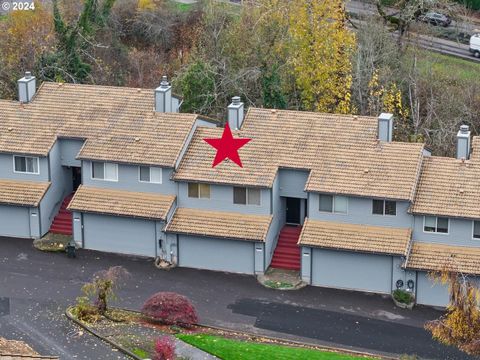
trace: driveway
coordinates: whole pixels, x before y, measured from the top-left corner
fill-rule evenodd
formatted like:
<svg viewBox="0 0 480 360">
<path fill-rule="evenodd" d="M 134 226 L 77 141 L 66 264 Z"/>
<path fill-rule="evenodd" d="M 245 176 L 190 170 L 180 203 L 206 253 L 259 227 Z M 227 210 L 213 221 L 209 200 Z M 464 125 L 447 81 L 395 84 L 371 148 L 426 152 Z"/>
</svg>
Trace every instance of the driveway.
<svg viewBox="0 0 480 360">
<path fill-rule="evenodd" d="M 165 271 L 156 270 L 151 260 L 80 250 L 76 259 L 69 259 L 63 254 L 42 253 L 31 246 L 31 240 L 0 238 L 0 336 L 12 339 L 22 339 L 29 343 L 39 352 L 46 355 L 58 355 L 63 359 L 124 359 L 125 357 L 93 337 L 84 333 L 66 320 L 63 313 L 66 306 L 73 303 L 80 294 L 80 286 L 90 279 L 94 272 L 116 265 L 123 265 L 132 275 L 131 281 L 119 293 L 121 299 L 118 305 L 138 310 L 146 298 L 155 292 L 164 290 L 173 291 L 186 295 L 195 303 L 202 322 L 211 325 L 316 344 L 334 346 L 380 354 L 416 354 L 422 358 L 433 359 L 470 359 L 454 349 L 445 347 L 433 341 L 423 327 L 424 321 L 439 317 L 441 312 L 425 307 L 416 307 L 413 311 L 397 309 L 389 298 L 376 295 L 313 287 L 309 287 L 296 291 L 280 291 L 267 289 L 258 284 L 254 277 L 182 268 Z"/>
</svg>

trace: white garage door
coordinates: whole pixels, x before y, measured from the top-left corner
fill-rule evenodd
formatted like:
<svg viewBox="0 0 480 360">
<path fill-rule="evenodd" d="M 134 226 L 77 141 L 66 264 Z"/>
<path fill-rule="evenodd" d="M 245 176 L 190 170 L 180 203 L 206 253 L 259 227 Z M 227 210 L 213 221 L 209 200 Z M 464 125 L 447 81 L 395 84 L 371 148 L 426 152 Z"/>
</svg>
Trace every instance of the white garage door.
<svg viewBox="0 0 480 360">
<path fill-rule="evenodd" d="M 389 256 L 365 254 L 328 250 L 313 249 L 312 256 L 312 284 L 318 286 L 348 289 L 362 291 L 381 293 L 391 293 L 392 271 L 392 258 Z"/>
<path fill-rule="evenodd" d="M 179 266 L 228 272 L 254 274 L 254 243 L 243 241 L 214 239 L 181 235 L 179 238 L 179 252 L 178 256 L 179 262 Z"/>
<path fill-rule="evenodd" d="M 24 207 L 6 206 L 0 206 L 0 236 L 6 236 L 17 237 L 30 238 L 30 230 L 29 213 L 29 209 Z"/>
<path fill-rule="evenodd" d="M 151 221 L 122 217 L 106 216 L 90 214 L 83 214 L 84 234 L 84 247 L 88 249 L 116 253 L 128 254 L 155 257 L 156 240 L 155 239 L 155 223 Z"/>
<path fill-rule="evenodd" d="M 435 283 L 429 279 L 427 272 L 417 272 L 417 287 L 416 300 L 418 304 L 428 305 L 433 306 L 439 306 L 443 307 L 448 305 L 449 299 L 448 286 L 443 284 Z"/>
</svg>

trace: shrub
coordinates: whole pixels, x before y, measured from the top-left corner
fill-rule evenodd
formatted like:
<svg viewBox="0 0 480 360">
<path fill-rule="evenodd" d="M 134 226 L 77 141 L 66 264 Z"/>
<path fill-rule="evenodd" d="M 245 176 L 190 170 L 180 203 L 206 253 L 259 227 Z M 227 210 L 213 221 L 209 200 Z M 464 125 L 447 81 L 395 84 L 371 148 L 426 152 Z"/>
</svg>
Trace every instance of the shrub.
<svg viewBox="0 0 480 360">
<path fill-rule="evenodd" d="M 167 336 L 163 336 L 156 340 L 155 345 L 155 353 L 153 359 L 154 360 L 171 360 L 175 359 L 175 344 L 171 337 Z"/>
<path fill-rule="evenodd" d="M 150 297 L 144 304 L 142 308 L 142 314 L 155 320 L 167 325 L 179 325 L 185 327 L 190 327 L 198 322 L 198 318 L 197 313 L 192 303 L 187 297 L 171 292 L 158 292 Z"/>
<path fill-rule="evenodd" d="M 405 290 L 398 289 L 393 292 L 393 296 L 398 302 L 406 304 L 411 304 L 414 300 L 413 295 Z"/>
</svg>

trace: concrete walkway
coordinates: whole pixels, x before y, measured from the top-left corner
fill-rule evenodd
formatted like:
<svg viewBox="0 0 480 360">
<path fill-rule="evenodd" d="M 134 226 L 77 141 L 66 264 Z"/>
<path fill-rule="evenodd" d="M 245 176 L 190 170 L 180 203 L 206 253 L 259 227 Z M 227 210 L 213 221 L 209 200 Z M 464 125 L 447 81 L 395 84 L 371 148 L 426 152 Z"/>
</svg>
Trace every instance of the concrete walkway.
<svg viewBox="0 0 480 360">
<path fill-rule="evenodd" d="M 424 322 L 442 315 L 439 311 L 425 307 L 416 307 L 411 311 L 396 308 L 390 297 L 307 286 L 297 291 L 281 291 L 265 288 L 252 276 L 237 275 L 181 268 L 165 271 L 157 270 L 150 260 L 80 250 L 76 259 L 69 259 L 63 254 L 44 253 L 34 249 L 30 240 L 0 238 L 0 297 L 5 298 L 0 303 L 0 336 L 10 339 L 24 340 L 40 353 L 47 355 L 59 355 L 61 359 L 124 359 L 125 357 L 91 336 L 81 332 L 64 318 L 63 313 L 67 305 L 72 304 L 80 293 L 81 284 L 90 279 L 94 272 L 116 265 L 123 265 L 132 274 L 132 278 L 124 289 L 119 292 L 121 300 L 117 305 L 133 309 L 140 309 L 145 299 L 155 292 L 165 290 L 177 292 L 192 299 L 203 323 L 263 335 L 327 346 L 339 346 L 345 348 L 381 354 L 416 354 L 422 358 L 433 359 L 470 359 L 453 348 L 443 346 L 432 340 L 430 335 L 423 329 Z"/>
</svg>

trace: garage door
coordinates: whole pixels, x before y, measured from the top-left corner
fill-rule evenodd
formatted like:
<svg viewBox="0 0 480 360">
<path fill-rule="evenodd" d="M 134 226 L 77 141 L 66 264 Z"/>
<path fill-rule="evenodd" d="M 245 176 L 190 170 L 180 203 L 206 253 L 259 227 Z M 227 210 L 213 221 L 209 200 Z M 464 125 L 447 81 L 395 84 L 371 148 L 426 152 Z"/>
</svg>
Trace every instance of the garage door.
<svg viewBox="0 0 480 360">
<path fill-rule="evenodd" d="M 155 223 L 151 221 L 121 217 L 105 216 L 90 214 L 83 214 L 84 234 L 84 248 L 89 249 L 107 252 L 119 253 L 155 257 L 155 249 L 156 245 L 155 234 Z"/>
<path fill-rule="evenodd" d="M 29 212 L 29 208 L 10 206 L 0 206 L 0 236 L 6 236 L 17 237 L 30 238 L 30 231 Z"/>
<path fill-rule="evenodd" d="M 447 285 L 436 283 L 429 279 L 427 272 L 417 272 L 417 298 L 416 300 L 418 304 L 428 305 L 433 306 L 440 306 L 442 307 L 447 306 L 449 300 L 448 287 Z"/>
<path fill-rule="evenodd" d="M 313 249 L 312 256 L 312 284 L 318 286 L 348 289 L 362 291 L 381 293 L 391 293 L 392 265 L 392 258 L 388 256 L 365 254 L 353 253 L 329 250 Z"/>
<path fill-rule="evenodd" d="M 179 236 L 179 252 L 178 256 L 179 262 L 179 266 L 228 272 L 254 274 L 254 244 L 250 242 L 231 240 L 216 239 L 188 236 Z"/>
</svg>

